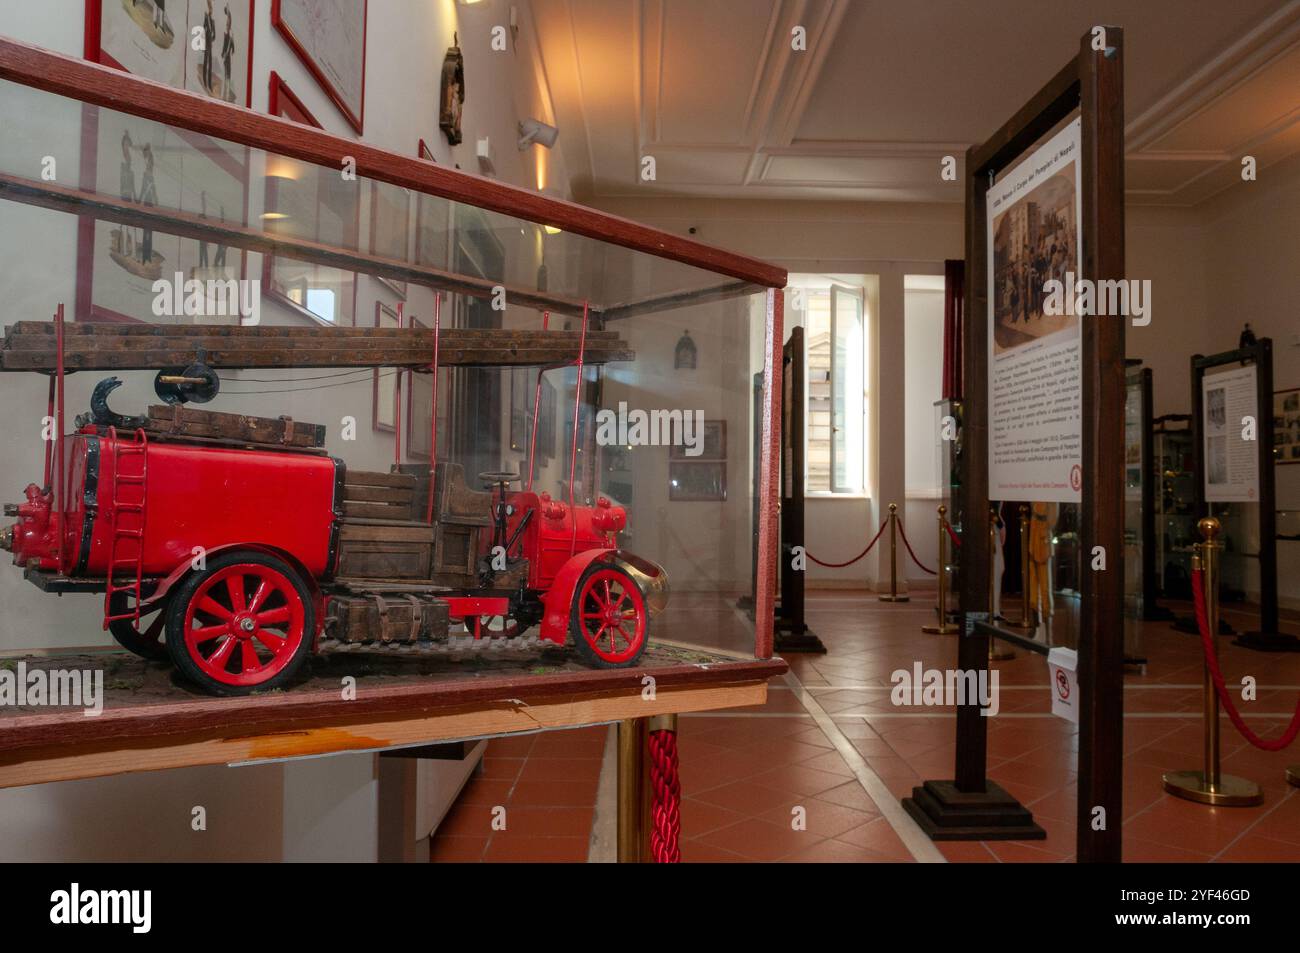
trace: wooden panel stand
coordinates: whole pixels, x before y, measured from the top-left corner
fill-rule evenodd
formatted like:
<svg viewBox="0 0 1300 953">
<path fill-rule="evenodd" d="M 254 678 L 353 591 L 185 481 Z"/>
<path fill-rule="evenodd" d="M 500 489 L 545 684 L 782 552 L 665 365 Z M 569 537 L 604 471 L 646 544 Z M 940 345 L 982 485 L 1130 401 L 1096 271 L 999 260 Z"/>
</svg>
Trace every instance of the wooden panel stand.
<svg viewBox="0 0 1300 953">
<path fill-rule="evenodd" d="M 805 415 L 803 411 L 805 399 L 805 344 L 803 327 L 794 327 L 783 349 L 781 472 L 780 544 L 779 548 L 781 601 L 774 620 L 775 649 L 778 653 L 801 652 L 825 654 L 827 650 L 821 640 L 807 628 L 805 617 L 805 593 L 806 571 L 792 569 L 792 548 L 805 545 Z"/>
<path fill-rule="evenodd" d="M 962 514 L 987 512 L 989 504 L 987 374 L 988 367 L 986 193 L 994 173 L 1013 166 L 1025 152 L 1079 108 L 1081 115 L 1082 278 L 1097 280 L 1124 276 L 1122 29 L 1105 26 L 1105 50 L 1092 50 L 1093 33 L 1082 36 L 1078 54 L 985 143 L 967 151 L 966 242 L 967 279 L 963 350 L 964 382 L 963 474 L 960 505 Z M 1106 571 L 1083 572 L 1079 638 L 1080 734 L 1077 847 L 1080 862 L 1121 860 L 1123 756 L 1123 457 L 1124 365 L 1124 317 L 1082 319 L 1082 468 L 1085 475 L 1080 514 L 1081 552 L 1090 553 L 1099 545 L 1107 555 Z M 958 705 L 955 780 L 922 784 L 904 804 L 930 831 L 957 837 L 963 830 L 982 839 L 1015 839 L 1044 836 L 1027 812 L 1016 809 L 986 775 L 987 723 L 978 705 Z M 989 636 L 973 624 L 991 613 L 987 581 L 992 554 L 983 534 L 970 534 L 963 545 L 961 577 L 965 635 L 959 639 L 958 667 L 979 674 L 988 668 Z"/>
<path fill-rule="evenodd" d="M 1300 638 L 1278 631 L 1277 538 L 1273 414 L 1273 359 L 1271 338 L 1262 338 L 1249 347 L 1209 356 L 1193 355 L 1191 359 L 1191 380 L 1193 451 L 1195 466 L 1195 512 L 1200 517 L 1213 515 L 1205 498 L 1204 477 L 1206 464 L 1204 450 L 1202 381 L 1207 370 L 1226 365 L 1253 363 L 1256 369 L 1256 438 L 1259 480 L 1259 534 L 1260 614 L 1259 629 L 1236 637 L 1233 644 L 1261 651 L 1300 651 Z"/>
</svg>

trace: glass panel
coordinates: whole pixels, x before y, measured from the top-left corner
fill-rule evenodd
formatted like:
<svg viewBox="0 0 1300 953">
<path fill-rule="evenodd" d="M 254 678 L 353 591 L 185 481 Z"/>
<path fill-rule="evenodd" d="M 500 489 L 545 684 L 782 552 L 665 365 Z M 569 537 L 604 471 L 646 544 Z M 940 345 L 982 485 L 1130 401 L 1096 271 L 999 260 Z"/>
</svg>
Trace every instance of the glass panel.
<svg viewBox="0 0 1300 953">
<path fill-rule="evenodd" d="M 179 362 L 209 361 L 220 374 L 220 394 L 201 410 L 255 420 L 321 441 L 309 459 L 338 458 L 360 483 L 342 499 L 344 525 L 425 526 L 430 508 L 439 529 L 469 527 L 393 556 L 388 581 L 419 577 L 455 591 L 480 591 L 498 528 L 494 498 L 505 473 L 515 514 L 532 511 L 539 526 L 572 502 L 586 521 L 615 505 L 625 508 L 626 524 L 613 537 L 620 551 L 667 569 L 671 598 L 651 630 L 651 645 L 680 641 L 753 655 L 755 625 L 736 605 L 752 588 L 756 532 L 753 486 L 758 454 L 755 379 L 764 366 L 765 296 L 755 287 L 705 270 L 306 162 L 302 162 L 0 81 L 0 191 L 7 227 L 0 235 L 0 291 L 13 319 L 44 321 L 63 301 L 69 321 L 186 326 L 150 329 L 151 341 L 195 330 L 206 342 Z M 265 367 L 249 367 L 218 353 L 244 328 L 275 332 L 275 348 L 333 347 L 345 332 L 350 349 L 380 348 L 398 326 L 430 337 L 436 314 L 441 333 L 437 385 L 422 359 L 399 370 L 322 352 L 315 364 L 267 350 Z M 99 639 L 102 595 L 51 600 L 32 585 L 5 589 L 18 616 L 38 621 L 23 631 L 0 629 L 0 649 Z M 505 590 L 534 608 L 572 547 L 571 537 L 556 532 L 528 551 L 529 566 L 547 570 Z M 114 412 L 153 414 L 155 366 L 148 361 L 115 365 Z M 574 343 L 585 327 L 588 336 L 582 375 L 572 365 L 578 347 L 547 342 L 545 356 L 517 357 L 525 332 L 567 332 Z M 203 470 L 217 482 L 202 490 L 205 510 L 225 506 L 238 468 L 224 456 Z M 91 389 L 111 372 L 93 370 L 68 376 L 69 418 L 90 406 Z M 33 454 L 0 460 L 0 487 L 22 488 L 42 462 Z M 44 414 L 44 382 L 9 374 L 10 389 Z M 285 511 L 307 498 L 307 485 L 275 479 L 268 491 Z M 454 587 L 434 567 L 458 556 L 463 564 Z M 434 451 L 442 467 L 435 492 L 428 491 L 429 457 Z M 601 364 L 612 347 L 633 352 Z M 488 333 L 478 350 L 464 342 Z"/>
</svg>

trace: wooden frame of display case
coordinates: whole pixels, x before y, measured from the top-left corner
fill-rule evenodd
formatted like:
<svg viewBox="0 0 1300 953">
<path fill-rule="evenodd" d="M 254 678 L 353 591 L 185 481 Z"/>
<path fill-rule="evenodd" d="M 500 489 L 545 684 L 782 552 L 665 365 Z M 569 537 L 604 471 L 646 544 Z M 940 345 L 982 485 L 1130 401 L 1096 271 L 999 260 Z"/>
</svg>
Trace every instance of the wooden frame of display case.
<svg viewBox="0 0 1300 953">
<path fill-rule="evenodd" d="M 763 703 L 767 680 L 788 667 L 773 655 L 772 611 L 776 566 L 784 269 L 588 208 L 372 146 L 6 38 L 0 38 L 0 79 L 93 106 L 120 112 L 319 166 L 350 166 L 360 176 L 521 219 L 716 273 L 724 280 L 698 290 L 655 295 L 592 312 L 593 322 L 764 291 L 764 392 L 757 426 L 761 449 L 757 584 L 753 658 L 720 656 L 706 664 L 662 664 L 656 669 L 657 701 L 644 700 L 641 669 L 517 673 L 496 679 L 470 678 L 378 689 L 355 701 L 342 701 L 336 687 L 226 700 L 182 695 L 163 704 L 127 704 L 89 720 L 80 711 L 9 715 L 0 736 L 0 785 L 24 784 L 152 769 L 353 751 L 630 719 L 642 722 L 652 715 Z M 12 175 L 0 175 L 0 199 L 128 224 L 144 222 L 179 236 L 217 238 L 237 247 L 419 284 L 438 290 L 488 298 L 493 284 L 437 268 L 207 220 L 193 215 Z M 541 290 L 506 288 L 513 303 L 578 316 L 586 304 Z M 327 336 L 340 330 L 323 327 L 312 332 Z M 275 357 L 260 355 L 263 366 L 274 366 Z"/>
</svg>

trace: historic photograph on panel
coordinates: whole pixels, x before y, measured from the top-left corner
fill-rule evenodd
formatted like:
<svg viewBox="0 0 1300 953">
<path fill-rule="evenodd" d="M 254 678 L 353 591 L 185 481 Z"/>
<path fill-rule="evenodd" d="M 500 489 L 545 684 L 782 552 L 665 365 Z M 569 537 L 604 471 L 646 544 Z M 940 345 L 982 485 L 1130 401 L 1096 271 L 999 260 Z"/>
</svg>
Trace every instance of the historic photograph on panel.
<svg viewBox="0 0 1300 953">
<path fill-rule="evenodd" d="M 1079 317 L 1075 313 L 1046 314 L 1044 284 L 1054 279 L 1065 285 L 1068 271 L 1077 276 L 1076 163 L 1071 161 L 1019 198 L 993 219 L 994 290 L 996 294 L 994 344 L 998 353 L 1065 331 L 1077 332 Z"/>
</svg>

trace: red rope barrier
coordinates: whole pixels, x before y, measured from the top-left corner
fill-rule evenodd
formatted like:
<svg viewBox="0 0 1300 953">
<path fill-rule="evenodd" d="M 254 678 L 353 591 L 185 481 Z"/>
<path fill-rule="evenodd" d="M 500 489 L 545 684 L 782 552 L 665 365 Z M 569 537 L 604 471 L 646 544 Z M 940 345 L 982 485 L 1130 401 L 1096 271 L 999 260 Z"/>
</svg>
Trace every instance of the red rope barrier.
<svg viewBox="0 0 1300 953">
<path fill-rule="evenodd" d="M 928 568 L 921 563 L 914 552 L 905 534 L 901 518 L 898 522 L 899 530 L 899 534 L 903 541 L 906 549 L 912 560 L 920 570 L 928 574 L 937 575 L 936 571 Z"/>
<path fill-rule="evenodd" d="M 648 749 L 650 757 L 650 781 L 653 800 L 651 810 L 650 849 L 652 861 L 656 863 L 679 863 L 681 859 L 679 842 L 681 826 L 680 807 L 681 792 L 676 731 L 656 730 L 648 734 Z"/>
<path fill-rule="evenodd" d="M 850 565 L 865 557 L 879 540 L 885 529 L 889 520 L 885 520 L 881 525 L 877 533 L 862 552 L 853 558 L 845 562 L 839 563 L 830 563 L 822 561 L 805 549 L 805 555 L 815 563 L 826 568 L 842 568 Z"/>
<path fill-rule="evenodd" d="M 1300 700 L 1288 727 L 1280 738 L 1273 740 L 1262 739 L 1249 728 L 1235 707 L 1232 699 L 1226 688 L 1225 681 L 1217 659 L 1208 621 L 1203 582 L 1203 570 L 1193 568 L 1192 583 L 1196 620 L 1211 678 L 1220 700 L 1234 726 L 1249 742 L 1262 750 L 1279 751 L 1289 746 L 1300 733 Z"/>
<path fill-rule="evenodd" d="M 962 544 L 961 538 L 957 536 L 952 528 L 951 524 L 945 520 L 944 525 L 954 547 L 960 548 Z"/>
</svg>

